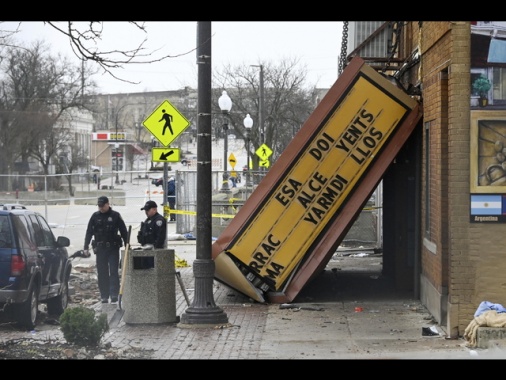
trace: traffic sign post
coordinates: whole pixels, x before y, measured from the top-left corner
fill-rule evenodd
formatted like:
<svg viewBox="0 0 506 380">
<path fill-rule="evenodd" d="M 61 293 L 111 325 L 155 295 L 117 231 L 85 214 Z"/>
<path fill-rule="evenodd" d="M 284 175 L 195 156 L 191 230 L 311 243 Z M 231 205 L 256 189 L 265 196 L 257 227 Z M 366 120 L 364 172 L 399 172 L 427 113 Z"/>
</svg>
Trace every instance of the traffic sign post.
<svg viewBox="0 0 506 380">
<path fill-rule="evenodd" d="M 271 149 L 264 143 L 256 150 L 256 153 L 259 158 L 259 164 L 260 168 L 265 169 L 269 168 L 270 164 L 269 160 L 268 159 L 272 154 L 273 153 Z"/>
<path fill-rule="evenodd" d="M 191 123 L 166 99 L 156 108 L 150 116 L 143 121 L 143 125 L 163 146 L 168 147 L 170 143 L 176 139 Z M 152 161 L 157 162 L 164 162 L 164 174 L 163 179 L 165 194 L 166 192 L 168 173 L 168 162 L 179 162 L 179 149 L 172 148 L 162 149 L 152 147 Z M 164 206 L 164 216 L 167 220 L 168 215 Z M 166 203 L 165 195 L 162 205 Z"/>
</svg>

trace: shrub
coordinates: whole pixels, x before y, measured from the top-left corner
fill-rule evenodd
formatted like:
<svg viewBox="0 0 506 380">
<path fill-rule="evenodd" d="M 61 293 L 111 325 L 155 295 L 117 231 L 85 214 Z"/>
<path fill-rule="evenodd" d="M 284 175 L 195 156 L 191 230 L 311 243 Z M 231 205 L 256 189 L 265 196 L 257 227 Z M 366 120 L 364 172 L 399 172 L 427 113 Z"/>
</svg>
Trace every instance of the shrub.
<svg viewBox="0 0 506 380">
<path fill-rule="evenodd" d="M 66 309 L 59 319 L 62 332 L 67 342 L 83 346 L 98 346 L 102 337 L 109 329 L 109 327 L 106 314 L 102 314 L 97 318 L 95 318 L 95 313 L 93 310 L 80 306 Z"/>
</svg>

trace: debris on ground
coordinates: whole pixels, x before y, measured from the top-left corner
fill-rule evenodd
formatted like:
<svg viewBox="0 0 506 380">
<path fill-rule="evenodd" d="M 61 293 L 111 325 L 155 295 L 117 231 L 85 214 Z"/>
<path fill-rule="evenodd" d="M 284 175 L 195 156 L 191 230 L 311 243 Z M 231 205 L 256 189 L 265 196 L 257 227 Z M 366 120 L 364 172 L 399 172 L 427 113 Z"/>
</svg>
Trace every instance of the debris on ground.
<svg viewBox="0 0 506 380">
<path fill-rule="evenodd" d="M 325 309 L 321 307 L 301 306 L 300 306 L 296 304 L 290 304 L 284 303 L 279 306 L 280 309 L 296 309 L 296 311 L 301 310 L 320 311 L 324 311 Z"/>
<path fill-rule="evenodd" d="M 438 330 L 435 326 L 431 326 L 429 327 L 422 327 L 422 336 L 440 336 L 440 334 Z"/>
<path fill-rule="evenodd" d="M 22 338 L 9 340 L 5 342 L 0 342 L 0 359 L 92 359 L 100 359 L 104 360 L 121 359 L 151 359 L 154 350 L 148 350 L 132 347 L 125 349 L 115 349 L 109 344 L 90 347 L 82 347 L 53 340 L 47 341 L 30 338 Z"/>
<path fill-rule="evenodd" d="M 5 359 L 100 359 L 104 360 L 113 359 L 148 359 L 152 357 L 153 351 L 132 347 L 125 349 L 116 349 L 109 343 L 92 347 L 82 347 L 67 343 L 64 338 L 53 336 L 37 337 L 38 334 L 43 334 L 48 325 L 59 326 L 59 318 L 47 314 L 47 305 L 40 305 L 36 327 L 32 332 L 30 337 L 14 339 L 0 340 L 0 360 Z M 75 307 L 80 305 L 91 308 L 97 303 L 100 297 L 95 265 L 91 264 L 74 263 L 69 283 L 70 295 L 69 307 Z M 3 330 L 24 329 L 12 321 L 4 320 L 6 316 L 2 315 L 0 326 L 0 337 Z"/>
</svg>

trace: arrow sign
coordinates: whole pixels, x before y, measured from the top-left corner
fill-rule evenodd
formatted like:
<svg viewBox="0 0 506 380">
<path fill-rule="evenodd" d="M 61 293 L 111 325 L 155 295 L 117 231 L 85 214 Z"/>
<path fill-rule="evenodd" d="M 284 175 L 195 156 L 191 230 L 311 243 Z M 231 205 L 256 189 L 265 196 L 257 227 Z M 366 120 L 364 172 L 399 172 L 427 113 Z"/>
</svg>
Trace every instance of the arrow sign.
<svg viewBox="0 0 506 380">
<path fill-rule="evenodd" d="M 152 147 L 152 161 L 155 162 L 179 162 L 180 160 L 180 149 L 176 148 L 158 148 L 154 147 L 153 149 Z"/>
<path fill-rule="evenodd" d="M 229 156 L 228 161 L 232 168 L 232 170 L 235 166 L 237 162 L 235 157 L 233 153 L 232 152 Z"/>
<path fill-rule="evenodd" d="M 171 150 L 168 152 L 163 152 L 160 156 L 160 160 L 164 161 L 164 160 L 168 161 L 168 160 L 167 156 L 168 157 L 173 154 L 175 153 L 173 152 L 175 151 Z"/>
<path fill-rule="evenodd" d="M 260 167 L 269 168 L 270 164 L 270 163 L 268 159 L 264 160 L 260 160 L 259 162 L 259 165 Z"/>
</svg>

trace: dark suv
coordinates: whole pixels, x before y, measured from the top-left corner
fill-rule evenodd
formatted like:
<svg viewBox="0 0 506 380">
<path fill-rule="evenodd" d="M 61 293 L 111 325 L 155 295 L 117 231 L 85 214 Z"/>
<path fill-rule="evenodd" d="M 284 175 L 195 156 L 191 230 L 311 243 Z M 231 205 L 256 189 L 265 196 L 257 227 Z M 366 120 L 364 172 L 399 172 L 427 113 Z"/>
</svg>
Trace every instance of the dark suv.
<svg viewBox="0 0 506 380">
<path fill-rule="evenodd" d="M 69 280 L 72 266 L 66 247 L 70 246 L 70 240 L 66 237 L 61 236 L 56 239 L 49 225 L 42 215 L 19 204 L 0 204 L 0 310 L 4 311 L 21 325 L 30 329 L 35 328 L 39 303 L 46 303 L 48 314 L 58 316 L 62 314 L 69 302 Z"/>
</svg>

